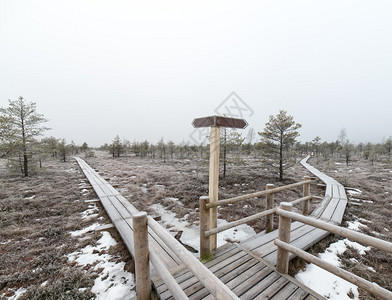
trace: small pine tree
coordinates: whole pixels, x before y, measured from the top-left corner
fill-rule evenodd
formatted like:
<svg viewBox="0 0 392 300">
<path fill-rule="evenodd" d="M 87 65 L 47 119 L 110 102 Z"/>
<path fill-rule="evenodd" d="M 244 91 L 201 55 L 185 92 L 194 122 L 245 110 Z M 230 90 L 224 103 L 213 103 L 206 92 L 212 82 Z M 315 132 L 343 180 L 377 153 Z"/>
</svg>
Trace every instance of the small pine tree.
<svg viewBox="0 0 392 300">
<path fill-rule="evenodd" d="M 299 134 L 297 130 L 303 125 L 295 122 L 292 116 L 288 115 L 285 110 L 280 110 L 279 114 L 270 116 L 265 128 L 263 132 L 258 132 L 261 137 L 260 147 L 262 150 L 262 155 L 264 159 L 264 162 L 276 169 L 278 169 L 279 176 L 279 180 L 283 181 L 283 174 L 284 170 L 292 166 L 295 162 L 295 157 L 290 149 L 294 145 Z"/>
<path fill-rule="evenodd" d="M 8 152 L 11 152 L 23 162 L 21 165 L 21 170 L 25 177 L 29 176 L 29 166 L 32 155 L 32 146 L 35 141 L 36 137 L 40 136 L 43 132 L 49 129 L 43 126 L 42 124 L 48 121 L 42 114 L 37 113 L 36 108 L 36 103 L 32 102 L 28 102 L 21 96 L 16 100 L 9 100 L 9 106 L 6 108 L 0 108 L 0 125 L 2 136 L 1 144 L 6 147 Z"/>
</svg>

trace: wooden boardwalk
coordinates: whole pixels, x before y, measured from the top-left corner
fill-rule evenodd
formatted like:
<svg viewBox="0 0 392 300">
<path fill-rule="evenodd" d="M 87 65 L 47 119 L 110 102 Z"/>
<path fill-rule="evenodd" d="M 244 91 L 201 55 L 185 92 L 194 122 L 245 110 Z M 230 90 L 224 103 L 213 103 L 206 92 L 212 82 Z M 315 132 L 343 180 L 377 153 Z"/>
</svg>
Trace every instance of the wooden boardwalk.
<svg viewBox="0 0 392 300">
<path fill-rule="evenodd" d="M 239 244 L 228 244 L 216 250 L 212 259 L 204 264 L 241 299 L 325 299 L 290 276 L 280 274 L 274 270 L 277 249 L 273 242 L 277 237 L 277 230 L 266 234 L 260 233 Z M 96 192 L 113 223 L 114 223 L 129 251 L 133 254 L 132 215 L 138 212 L 128 201 L 96 172 L 81 159 L 76 159 Z M 191 272 L 184 267 L 176 256 L 153 232 L 149 231 L 150 245 L 160 257 L 190 299 L 214 299 L 206 289 Z M 347 202 L 347 198 L 343 186 L 333 179 L 320 172 L 306 162 L 309 157 L 301 161 L 302 165 L 326 184 L 326 190 L 325 197 L 318 207 L 311 215 L 316 218 L 337 224 L 341 222 Z M 291 228 L 291 244 L 302 249 L 307 249 L 328 235 L 327 232 L 299 222 L 293 222 Z M 152 270 L 152 280 L 160 299 L 172 299 L 172 295 L 160 277 Z"/>
</svg>

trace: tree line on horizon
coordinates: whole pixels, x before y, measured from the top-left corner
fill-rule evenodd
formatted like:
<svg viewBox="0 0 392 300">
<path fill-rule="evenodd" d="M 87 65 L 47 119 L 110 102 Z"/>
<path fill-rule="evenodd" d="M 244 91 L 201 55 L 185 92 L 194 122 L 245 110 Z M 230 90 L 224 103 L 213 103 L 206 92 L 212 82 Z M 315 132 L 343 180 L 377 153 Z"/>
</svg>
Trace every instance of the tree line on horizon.
<svg viewBox="0 0 392 300">
<path fill-rule="evenodd" d="M 81 145 L 76 145 L 72 140 L 69 144 L 63 139 L 52 137 L 41 138 L 43 133 L 50 129 L 43 125 L 48 121 L 44 116 L 36 111 L 36 104 L 20 97 L 16 100 L 9 100 L 9 106 L 5 108 L 0 108 L 0 158 L 7 158 L 7 167 L 14 172 L 19 172 L 26 176 L 42 167 L 42 162 L 48 159 L 59 159 L 65 162 L 70 156 L 82 153 L 87 157 L 94 156 L 94 150 L 104 150 L 114 158 L 125 156 L 131 156 L 143 158 L 159 159 L 164 162 L 175 159 L 209 159 L 209 144 L 205 143 L 198 145 L 185 142 L 177 144 L 172 141 L 166 141 L 162 138 L 158 143 L 151 143 L 147 140 L 131 142 L 116 135 L 111 142 L 107 143 L 96 149 L 90 148 L 86 142 Z M 319 160 L 340 159 L 348 165 L 360 157 L 372 163 L 382 160 L 391 162 L 392 136 L 379 143 L 359 143 L 355 145 L 348 140 L 346 129 L 342 129 L 336 141 L 332 142 L 322 142 L 321 138 L 317 136 L 311 141 L 303 143 L 296 140 L 299 135 L 298 130 L 301 126 L 284 110 L 280 110 L 278 114 L 271 115 L 262 132 L 257 132 L 251 127 L 245 137 L 243 132 L 227 128 L 221 128 L 221 149 L 220 154 L 223 166 L 223 178 L 226 174 L 226 166 L 228 162 L 244 163 L 242 158 L 247 156 L 260 159 L 263 165 L 277 170 L 280 180 L 283 180 L 284 170 L 292 166 L 298 158 L 311 153 Z"/>
</svg>

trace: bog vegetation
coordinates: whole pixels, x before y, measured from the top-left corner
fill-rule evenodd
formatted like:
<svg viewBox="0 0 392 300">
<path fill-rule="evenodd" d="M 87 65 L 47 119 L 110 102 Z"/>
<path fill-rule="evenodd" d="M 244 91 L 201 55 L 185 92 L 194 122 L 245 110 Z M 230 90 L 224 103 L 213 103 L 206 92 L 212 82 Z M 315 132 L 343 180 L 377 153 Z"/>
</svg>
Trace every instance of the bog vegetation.
<svg viewBox="0 0 392 300">
<path fill-rule="evenodd" d="M 312 152 L 318 160 L 327 161 L 333 158 L 342 159 L 347 166 L 360 157 L 372 164 L 377 161 L 391 161 L 392 141 L 391 136 L 378 143 L 351 143 L 344 128 L 337 136 L 337 140 L 331 142 L 323 141 L 317 135 L 313 140 L 303 143 L 296 140 L 299 135 L 298 130 L 302 125 L 294 121 L 294 117 L 282 110 L 276 115 L 271 115 L 264 128 L 257 133 L 253 127 L 246 132 L 225 128 L 221 132 L 221 144 L 223 148 L 221 155 L 223 167 L 223 178 L 226 174 L 227 164 L 233 163 L 241 164 L 246 156 L 260 157 L 263 161 L 261 167 L 269 167 L 276 170 L 280 180 L 283 180 L 284 170 L 292 166 L 298 158 Z M 56 158 L 64 162 L 71 156 L 82 153 L 86 157 L 94 156 L 94 149 L 90 148 L 86 142 L 80 145 L 62 138 L 50 137 L 41 137 L 48 128 L 43 125 L 48 120 L 42 115 L 37 112 L 36 103 L 26 101 L 22 96 L 15 100 L 9 100 L 9 106 L 5 108 L 0 108 L 0 157 L 7 159 L 9 169 L 14 172 L 19 172 L 26 177 L 42 168 L 43 162 L 49 158 Z M 100 146 L 99 150 L 107 151 L 114 157 L 129 156 L 158 158 L 165 162 L 169 159 L 191 159 L 196 158 L 209 159 L 209 144 L 192 144 L 188 142 L 182 142 L 177 144 L 170 140 L 166 141 L 162 138 L 158 143 L 152 143 L 147 140 L 139 141 L 128 139 L 122 139 L 117 134 L 112 140 Z"/>
<path fill-rule="evenodd" d="M 90 242 L 74 240 L 67 232 L 89 225 L 93 220 L 79 222 L 80 214 L 88 207 L 83 201 L 94 197 L 92 192 L 81 197 L 78 185 L 82 179 L 74 172 L 71 157 L 77 155 L 87 159 L 91 165 L 104 171 L 116 178 L 125 197 L 131 200 L 138 209 L 148 210 L 153 204 L 159 203 L 182 217 L 188 215 L 188 221 L 197 223 L 198 217 L 196 211 L 198 197 L 207 193 L 209 144 L 198 145 L 187 142 L 177 143 L 162 139 L 157 143 L 121 138 L 114 133 L 113 139 L 95 150 L 86 143 L 79 145 L 71 141 L 55 137 L 44 137 L 46 117 L 38 113 L 36 105 L 21 98 L 9 102 L 9 107 L 0 109 L 0 157 L 7 162 L 8 173 L 2 168 L 0 174 L 0 203 L 1 219 L 0 241 L 5 253 L 0 278 L 0 290 L 34 284 L 38 287 L 29 292 L 30 299 L 38 299 L 50 293 L 54 298 L 63 296 L 66 290 L 72 290 L 71 297 L 88 299 L 92 297 L 91 291 L 83 289 L 92 286 L 93 277 L 68 266 L 64 255 Z M 378 143 L 351 143 L 345 129 L 338 133 L 336 141 L 327 142 L 318 137 L 304 143 L 297 141 L 299 125 L 286 111 L 281 111 L 276 115 L 272 115 L 264 127 L 245 131 L 221 129 L 221 177 L 221 197 L 232 197 L 242 193 L 265 189 L 265 184 L 283 180 L 286 184 L 296 181 L 304 176 L 305 171 L 299 168 L 289 169 L 295 161 L 309 153 L 313 153 L 312 164 L 346 186 L 361 189 L 364 193 L 350 201 L 345 214 L 345 222 L 362 220 L 362 230 L 368 234 L 392 240 L 390 223 L 392 190 L 390 176 L 392 165 L 391 159 L 392 141 L 391 136 Z M 367 278 L 388 289 L 392 288 L 390 280 L 391 272 L 384 267 L 392 261 L 390 256 L 372 250 L 371 260 L 353 253 L 359 263 L 352 263 L 349 257 L 341 257 L 345 267 L 357 274 L 366 274 Z M 263 210 L 264 206 L 258 202 L 239 209 L 227 208 L 220 211 L 224 219 L 231 221 L 247 216 L 257 210 Z M 259 233 L 265 228 L 262 220 L 250 225 Z M 57 274 L 46 287 L 42 285 L 53 273 Z M 314 247 L 313 251 L 321 251 L 322 243 Z M 60 256 L 56 249 L 65 244 Z M 35 249 L 29 248 L 29 241 L 34 241 Z M 39 274 L 32 272 L 39 267 L 43 270 Z M 368 271 L 369 264 L 378 272 Z M 323 189 L 317 186 L 318 192 L 322 195 Z M 364 299 L 373 299 L 368 294 Z M 95 233 L 91 238 L 97 240 Z"/>
</svg>

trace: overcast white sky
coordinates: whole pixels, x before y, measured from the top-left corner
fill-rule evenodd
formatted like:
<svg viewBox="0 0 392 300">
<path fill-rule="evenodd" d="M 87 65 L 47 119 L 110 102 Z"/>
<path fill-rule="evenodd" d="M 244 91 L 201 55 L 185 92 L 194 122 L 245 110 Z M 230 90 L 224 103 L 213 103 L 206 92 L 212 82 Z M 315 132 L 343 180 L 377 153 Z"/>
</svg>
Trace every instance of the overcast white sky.
<svg viewBox="0 0 392 300">
<path fill-rule="evenodd" d="M 194 118 L 210 115 L 232 91 L 236 92 L 254 113 L 243 116 L 257 132 L 262 130 L 270 115 L 285 109 L 302 125 L 300 141 L 308 141 L 319 135 L 322 140 L 335 141 L 343 127 L 347 129 L 348 138 L 355 142 L 379 142 L 392 135 L 392 0 L 333 0 L 191 1 L 101 1 L 95 0 L 37 1 L 0 0 L 0 106 L 8 106 L 8 99 L 15 99 L 21 95 L 26 99 L 37 103 L 38 111 L 50 119 L 48 126 L 53 128 L 47 135 L 96 146 L 112 140 L 117 134 L 122 138 L 156 142 L 161 138 L 178 142 L 187 141 L 193 130 L 191 122 Z"/>
</svg>

